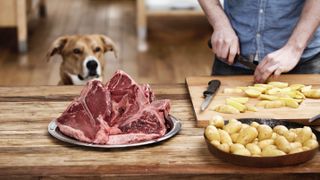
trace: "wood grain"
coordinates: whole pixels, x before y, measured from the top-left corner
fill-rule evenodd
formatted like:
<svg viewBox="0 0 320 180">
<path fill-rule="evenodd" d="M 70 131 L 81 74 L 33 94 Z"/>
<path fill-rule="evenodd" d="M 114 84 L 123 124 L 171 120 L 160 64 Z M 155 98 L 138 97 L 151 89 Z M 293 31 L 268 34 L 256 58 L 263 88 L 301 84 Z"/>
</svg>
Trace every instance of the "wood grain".
<svg viewBox="0 0 320 180">
<path fill-rule="evenodd" d="M 204 140 L 202 128 L 197 128 L 188 92 L 184 84 L 178 85 L 156 85 L 152 86 L 156 94 L 164 98 L 177 97 L 172 99 L 172 114 L 182 121 L 182 129 L 178 135 L 160 144 L 126 149 L 97 149 L 80 147 L 64 143 L 51 137 L 47 131 L 47 125 L 52 119 L 60 115 L 74 97 L 78 95 L 82 87 L 52 86 L 30 87 L 0 87 L 0 179 L 31 178 L 42 178 L 46 179 L 63 178 L 107 178 L 124 179 L 128 178 L 183 179 L 187 178 L 200 179 L 215 177 L 220 179 L 231 178 L 245 178 L 258 179 L 263 174 L 267 177 L 279 177 L 293 179 L 304 177 L 315 178 L 319 177 L 320 167 L 320 152 L 315 158 L 308 162 L 297 166 L 265 169 L 241 167 L 226 163 L 216 158 L 209 153 Z M 49 102 L 47 96 L 51 97 Z"/>
<path fill-rule="evenodd" d="M 308 125 L 320 125 L 320 121 L 317 121 L 311 124 L 307 122 L 308 119 L 320 113 L 320 100 L 311 99 L 307 99 L 303 101 L 299 108 L 295 109 L 286 107 L 280 108 L 270 109 L 258 108 L 258 112 L 248 112 L 237 114 L 225 114 L 216 112 L 208 109 L 204 112 L 200 112 L 200 106 L 204 99 L 203 96 L 203 91 L 206 90 L 208 82 L 213 79 L 219 79 L 221 82 L 221 86 L 214 98 L 210 103 L 209 108 L 215 107 L 216 105 L 225 104 L 225 98 L 230 97 L 245 96 L 241 94 L 224 94 L 223 91 L 224 88 L 234 88 L 238 86 L 247 86 L 253 84 L 253 76 L 216 76 L 214 77 L 188 77 L 186 80 L 192 101 L 193 107 L 196 115 L 197 123 L 198 127 L 204 127 L 208 125 L 208 122 L 213 116 L 218 114 L 223 116 L 225 119 L 238 118 L 263 118 L 286 119 L 292 121 L 299 122 Z M 315 88 L 320 88 L 320 80 L 319 82 L 320 75 L 283 75 L 276 81 L 282 81 L 287 82 L 291 84 L 296 83 L 311 85 Z M 249 104 L 255 105 L 259 101 L 255 98 L 250 98 Z"/>
</svg>

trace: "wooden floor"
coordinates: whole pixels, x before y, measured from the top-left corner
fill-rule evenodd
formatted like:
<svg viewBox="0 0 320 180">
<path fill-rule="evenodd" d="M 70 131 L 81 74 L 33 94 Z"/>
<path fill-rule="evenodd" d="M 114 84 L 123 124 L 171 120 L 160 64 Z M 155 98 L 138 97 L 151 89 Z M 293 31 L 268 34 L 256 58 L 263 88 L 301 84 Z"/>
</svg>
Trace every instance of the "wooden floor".
<svg viewBox="0 0 320 180">
<path fill-rule="evenodd" d="M 56 85 L 59 80 L 58 71 L 61 60 L 58 56 L 53 58 L 49 63 L 44 60 L 46 52 L 52 41 L 59 36 L 67 34 L 80 34 L 103 33 L 113 38 L 117 43 L 120 48 L 120 57 L 117 61 L 112 54 L 106 54 L 107 63 L 105 79 L 108 79 L 117 69 L 121 69 L 127 72 L 139 82 L 144 83 L 171 83 L 184 82 L 186 76 L 203 75 L 209 75 L 211 71 L 212 61 L 212 55 L 206 46 L 206 42 L 212 32 L 205 18 L 206 17 L 151 17 L 148 19 L 149 47 L 149 51 L 145 53 L 141 53 L 137 52 L 136 43 L 136 33 L 135 29 L 136 13 L 135 1 L 131 0 L 115 0 L 111 1 L 87 0 L 57 0 L 53 1 L 48 1 L 48 17 L 45 19 L 33 18 L 29 24 L 29 51 L 26 55 L 21 55 L 17 53 L 15 29 L 0 29 L 0 86 L 29 85 Z"/>
</svg>

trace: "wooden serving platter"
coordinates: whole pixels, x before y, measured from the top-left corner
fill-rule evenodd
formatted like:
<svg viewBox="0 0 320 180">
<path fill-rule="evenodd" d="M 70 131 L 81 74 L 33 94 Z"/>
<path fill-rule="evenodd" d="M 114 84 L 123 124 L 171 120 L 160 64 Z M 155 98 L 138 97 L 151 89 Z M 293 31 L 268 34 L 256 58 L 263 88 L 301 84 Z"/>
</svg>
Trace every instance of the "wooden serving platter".
<svg viewBox="0 0 320 180">
<path fill-rule="evenodd" d="M 302 123 L 308 125 L 320 125 L 320 120 L 313 123 L 312 124 L 308 123 L 308 119 L 320 113 L 320 99 L 305 99 L 297 109 L 290 108 L 286 107 L 271 109 L 265 109 L 258 106 L 258 112 L 248 112 L 237 114 L 225 114 L 216 112 L 209 109 L 217 106 L 215 105 L 225 104 L 225 99 L 228 97 L 233 97 L 246 96 L 243 94 L 224 94 L 223 91 L 224 88 L 234 88 L 240 86 L 248 86 L 253 84 L 253 76 L 214 76 L 208 77 L 187 77 L 186 81 L 191 99 L 193 108 L 195 114 L 198 127 L 204 127 L 208 125 L 208 121 L 215 115 L 222 115 L 225 119 L 238 118 L 236 119 L 245 118 L 261 118 L 287 120 Z M 315 88 L 320 88 L 320 75 L 316 74 L 308 75 L 282 75 L 274 81 L 280 81 L 287 82 L 291 84 L 299 83 L 307 85 L 311 85 Z M 214 98 L 211 102 L 209 106 L 204 112 L 200 112 L 200 105 L 204 100 L 203 95 L 203 91 L 206 90 L 208 82 L 213 79 L 217 79 L 221 81 L 221 86 Z M 249 104 L 255 105 L 259 100 L 255 98 L 250 98 L 248 105 Z"/>
</svg>

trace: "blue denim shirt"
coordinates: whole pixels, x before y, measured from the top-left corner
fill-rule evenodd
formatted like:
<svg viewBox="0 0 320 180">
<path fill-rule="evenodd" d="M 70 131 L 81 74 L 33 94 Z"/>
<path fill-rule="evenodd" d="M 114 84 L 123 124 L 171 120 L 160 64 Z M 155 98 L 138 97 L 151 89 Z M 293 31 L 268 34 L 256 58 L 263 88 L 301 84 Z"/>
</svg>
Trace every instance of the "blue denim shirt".
<svg viewBox="0 0 320 180">
<path fill-rule="evenodd" d="M 224 6 L 225 12 L 230 20 L 231 24 L 238 36 L 240 43 L 241 54 L 247 58 L 254 57 L 256 61 L 261 61 L 266 55 L 279 49 L 285 45 L 297 24 L 304 6 L 305 0 L 224 0 Z M 319 26 L 313 37 L 304 51 L 302 56 L 300 62 L 305 62 L 320 52 L 320 30 Z M 234 65 L 244 67 L 237 63 Z"/>
</svg>

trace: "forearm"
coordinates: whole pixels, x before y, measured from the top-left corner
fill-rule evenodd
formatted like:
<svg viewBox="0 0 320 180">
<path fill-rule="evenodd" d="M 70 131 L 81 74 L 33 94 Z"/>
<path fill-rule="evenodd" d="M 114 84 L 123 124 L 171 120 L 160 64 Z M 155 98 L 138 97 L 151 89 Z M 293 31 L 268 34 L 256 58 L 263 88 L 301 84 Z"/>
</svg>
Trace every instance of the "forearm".
<svg viewBox="0 0 320 180">
<path fill-rule="evenodd" d="M 206 15 L 207 18 L 209 22 L 213 28 L 217 28 L 226 26 L 230 26 L 231 27 L 230 23 L 223 9 L 220 4 L 219 0 L 198 0 L 198 1 Z"/>
<path fill-rule="evenodd" d="M 308 44 L 309 41 L 312 37 L 317 28 L 320 24 L 320 5 L 319 0 L 306 0 L 305 3 L 300 19 L 293 32 L 287 43 L 287 47 L 288 46 L 301 53 L 301 54 Z"/>
</svg>

